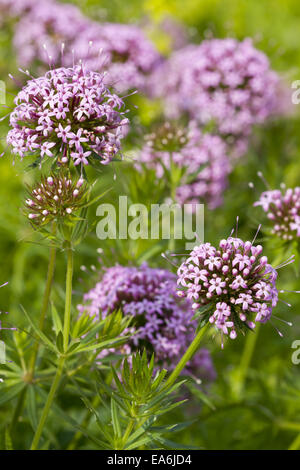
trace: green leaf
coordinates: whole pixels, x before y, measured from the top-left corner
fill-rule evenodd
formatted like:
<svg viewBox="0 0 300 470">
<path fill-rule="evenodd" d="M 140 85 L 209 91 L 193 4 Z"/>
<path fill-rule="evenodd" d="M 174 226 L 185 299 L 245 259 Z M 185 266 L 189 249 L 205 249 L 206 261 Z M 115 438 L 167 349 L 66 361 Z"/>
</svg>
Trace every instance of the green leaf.
<svg viewBox="0 0 300 470">
<path fill-rule="evenodd" d="M 55 413 L 63 422 L 68 423 L 71 427 L 77 431 L 79 430 L 82 434 L 96 444 L 100 449 L 105 450 L 109 449 L 109 445 L 105 442 L 97 438 L 88 430 L 80 425 L 57 405 L 54 403 L 52 403 L 51 409 L 53 413 Z M 37 390 L 44 400 L 48 399 L 47 398 L 47 393 L 39 387 Z"/>
<path fill-rule="evenodd" d="M 118 438 L 122 437 L 121 436 L 121 428 L 119 419 L 118 408 L 114 398 L 111 398 L 111 414 L 113 427 L 115 436 Z"/>
<path fill-rule="evenodd" d="M 57 348 L 59 351 L 59 352 L 63 353 L 64 351 L 64 346 L 63 344 L 64 340 L 62 331 L 59 331 L 59 332 L 56 339 L 56 344 Z"/>
<path fill-rule="evenodd" d="M 110 191 L 111 191 L 111 188 L 108 188 L 108 189 L 104 191 L 104 192 L 97 196 L 92 199 L 86 204 L 83 206 L 86 208 L 92 205 L 96 202 L 97 202 L 102 198 Z"/>
<path fill-rule="evenodd" d="M 51 304 L 51 311 L 53 324 L 56 335 L 58 335 L 59 331 L 63 331 L 63 329 L 61 319 L 53 302 Z"/>
<path fill-rule="evenodd" d="M 167 371 L 168 370 L 164 369 L 160 371 L 155 378 L 152 384 L 152 389 L 155 390 L 157 389 L 164 379 L 167 373 Z"/>
<path fill-rule="evenodd" d="M 81 398 L 85 405 L 91 413 L 95 416 L 96 420 L 97 423 L 102 433 L 106 439 L 110 442 L 112 441 L 111 435 L 109 433 L 107 429 L 107 426 L 95 409 L 87 398 L 83 397 L 81 397 Z"/>
<path fill-rule="evenodd" d="M 217 409 L 216 408 L 205 393 L 198 388 L 191 384 L 187 384 L 187 386 L 192 393 L 194 395 L 207 405 L 207 406 L 213 410 Z"/>
<path fill-rule="evenodd" d="M 157 435 L 154 435 L 153 438 L 156 441 L 160 444 L 163 445 L 164 448 L 174 450 L 199 450 L 199 447 L 189 446 L 182 444 L 177 443 L 173 441 L 169 440 Z"/>
<path fill-rule="evenodd" d="M 132 397 L 130 396 L 125 396 L 118 394 L 115 392 L 113 395 L 114 399 L 118 405 L 120 409 L 122 409 L 127 415 L 131 417 L 131 401 Z"/>
<path fill-rule="evenodd" d="M 165 407 L 164 407 L 161 409 L 155 411 L 155 414 L 158 416 L 166 413 L 171 411 L 179 406 L 180 406 L 188 401 L 189 400 L 185 399 L 174 403 L 171 403 Z"/>
<path fill-rule="evenodd" d="M 151 437 L 147 436 L 129 445 L 126 445 L 125 448 L 127 450 L 133 450 L 143 446 L 147 444 L 151 441 Z"/>
<path fill-rule="evenodd" d="M 141 435 L 142 437 L 152 425 L 154 421 L 154 419 L 152 416 L 144 425 L 139 428 L 133 433 L 130 435 L 130 439 L 127 441 L 126 446 L 128 446 L 132 444 L 136 441 L 141 439 Z"/>
<path fill-rule="evenodd" d="M 160 433 L 164 432 L 164 433 L 168 432 L 169 433 L 173 433 L 178 432 L 188 427 L 196 422 L 198 420 L 194 419 L 196 420 L 188 421 L 181 423 L 163 426 L 152 426 L 151 428 L 151 432 L 158 433 L 156 432 Z"/>
<path fill-rule="evenodd" d="M 73 351 L 71 355 L 81 352 L 95 351 L 100 349 L 104 349 L 112 347 L 116 347 L 121 345 L 128 340 L 128 336 L 123 336 L 123 337 L 115 339 L 111 339 L 98 343 L 94 343 L 94 342 L 88 345 L 78 345 L 78 348 Z"/>
<path fill-rule="evenodd" d="M 0 399 L 0 405 L 2 405 L 11 400 L 21 392 L 21 391 L 25 386 L 24 382 L 23 381 L 13 386 L 8 388 L 6 391 L 1 388 Z"/>
<path fill-rule="evenodd" d="M 41 450 L 49 450 L 50 442 L 48 439 L 47 441 L 45 441 L 43 445 L 38 448 Z"/>
<path fill-rule="evenodd" d="M 44 345 L 52 351 L 58 354 L 58 350 L 57 349 L 53 344 L 49 338 L 37 327 L 31 319 L 30 317 L 25 310 L 21 304 L 21 308 L 27 319 L 29 323 L 32 327 L 33 329 L 39 337 Z"/>
</svg>

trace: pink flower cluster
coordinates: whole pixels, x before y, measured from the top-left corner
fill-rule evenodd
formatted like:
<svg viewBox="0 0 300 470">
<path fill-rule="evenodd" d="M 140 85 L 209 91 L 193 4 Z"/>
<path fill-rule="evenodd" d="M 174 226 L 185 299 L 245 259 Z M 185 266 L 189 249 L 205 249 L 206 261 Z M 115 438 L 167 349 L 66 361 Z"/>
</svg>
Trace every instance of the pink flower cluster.
<svg viewBox="0 0 300 470">
<path fill-rule="evenodd" d="M 26 201 L 25 213 L 35 226 L 45 225 L 54 220 L 60 222 L 59 220 L 74 216 L 87 204 L 88 194 L 83 178 L 76 179 L 65 176 L 57 176 L 53 174 L 53 176 L 45 177 L 43 175 L 41 182 L 36 185 L 32 188 L 28 188 L 28 197 Z"/>
<path fill-rule="evenodd" d="M 81 35 L 87 26 L 88 20 L 84 17 L 76 6 L 69 4 L 62 4 L 52 0 L 48 0 L 40 2 L 35 0 L 34 5 L 20 20 L 15 26 L 14 45 L 17 52 L 18 61 L 21 66 L 26 67 L 31 66 L 33 62 L 44 65 L 42 71 L 49 68 L 49 61 L 53 67 L 62 65 L 62 44 L 64 44 L 66 50 L 70 50 L 71 54 L 72 45 L 80 33 Z M 72 61 L 63 65 L 73 66 Z"/>
<path fill-rule="evenodd" d="M 20 17 L 26 13 L 30 12 L 37 4 L 37 0 L 0 0 L 1 15 L 2 17 L 0 21 L 5 17 L 12 18 L 16 18 Z M 42 0 L 46 3 L 50 3 L 52 0 Z"/>
<path fill-rule="evenodd" d="M 162 65 L 154 75 L 152 82 L 154 94 L 166 100 L 166 114 L 171 117 L 177 117 L 185 112 L 202 123 L 212 122 L 223 136 L 229 137 L 229 143 L 234 138 L 238 138 L 238 153 L 242 153 L 246 149 L 247 138 L 254 124 L 262 123 L 269 117 L 278 111 L 278 93 L 279 79 L 276 73 L 272 71 L 267 57 L 261 52 L 254 48 L 250 39 L 246 39 L 240 42 L 232 38 L 205 40 L 199 45 L 189 45 L 174 53 L 166 63 Z"/>
<path fill-rule="evenodd" d="M 121 110 L 125 104 L 117 95 L 110 92 L 103 83 L 103 74 L 86 71 L 81 65 L 70 68 L 53 69 L 40 78 L 30 80 L 18 94 L 15 99 L 16 106 L 10 116 L 10 124 L 12 128 L 7 135 L 7 142 L 13 147 L 13 152 L 22 158 L 27 154 L 35 154 L 42 159 L 46 156 L 58 159 L 59 164 L 68 165 L 71 160 L 76 165 L 87 165 L 90 161 L 108 164 L 120 148 L 120 140 L 123 136 L 122 127 L 129 122 L 125 119 Z"/>
<path fill-rule="evenodd" d="M 193 338 L 195 329 L 195 323 L 192 319 L 194 313 L 188 300 L 180 300 L 176 295 L 176 276 L 167 270 L 149 268 L 146 263 L 138 267 L 125 267 L 118 265 L 107 269 L 100 282 L 84 296 L 84 304 L 78 307 L 80 312 L 88 312 L 98 318 L 103 318 L 110 312 L 121 308 L 124 314 L 133 316 L 135 333 L 126 350 L 128 352 L 145 347 L 149 352 L 153 351 L 158 361 L 172 368 L 177 360 L 185 351 Z M 208 377 L 213 378 L 215 374 L 209 352 L 201 350 L 187 366 L 187 371 L 197 374 L 201 371 L 201 377 Z"/>
<path fill-rule="evenodd" d="M 35 6 L 24 15 L 15 27 L 14 43 L 17 53 L 19 62 L 22 66 L 27 67 L 38 64 L 48 67 L 50 61 L 52 66 L 72 66 L 81 60 L 89 70 L 101 72 L 108 69 L 107 83 L 112 84 L 119 92 L 135 88 L 145 89 L 148 76 L 160 62 L 160 56 L 152 44 L 138 27 L 133 25 L 106 23 L 101 24 L 93 21 L 82 15 L 79 9 L 73 5 L 60 3 L 50 0 L 45 2 L 34 2 Z M 62 43 L 64 47 L 62 52 Z"/>
<path fill-rule="evenodd" d="M 189 127 L 183 130 L 179 129 L 177 132 L 179 138 L 185 139 L 184 144 L 179 150 L 171 153 L 166 151 L 160 151 L 153 147 L 151 140 L 149 140 L 140 153 L 140 160 L 156 170 L 157 176 L 161 179 L 166 167 L 169 171 L 173 163 L 184 170 L 181 182 L 176 192 L 176 198 L 179 204 L 195 204 L 205 201 L 212 210 L 222 204 L 223 198 L 223 193 L 227 185 L 227 178 L 230 171 L 230 166 L 226 151 L 226 146 L 223 141 L 219 136 L 206 133 L 202 133 L 195 122 L 190 122 Z M 172 127 L 167 133 L 166 138 L 172 138 Z"/>
<path fill-rule="evenodd" d="M 281 190 L 272 190 L 263 192 L 258 201 L 254 203 L 254 206 L 261 206 L 268 218 L 272 223 L 273 227 L 272 230 L 272 234 L 275 234 L 284 240 L 289 240 L 298 239 L 300 236 L 300 187 L 296 187 L 293 189 L 288 189 L 284 192 Z"/>
<path fill-rule="evenodd" d="M 261 256 L 263 249 L 260 245 L 255 246 L 249 241 L 244 242 L 238 238 L 231 237 L 220 241 L 218 249 L 208 243 L 202 244 L 194 248 L 187 260 L 178 268 L 178 284 L 180 288 L 178 295 L 193 301 L 193 309 L 203 311 L 203 317 L 232 339 L 236 338 L 238 331 L 247 328 L 253 329 L 256 322 L 264 323 L 270 319 L 272 312 L 278 301 L 278 292 L 276 288 L 277 271 L 269 264 L 266 256 Z"/>
<path fill-rule="evenodd" d="M 81 59 L 87 68 L 91 70 L 100 71 L 104 69 L 108 70 L 107 80 L 109 84 L 113 85 L 115 89 L 121 92 L 132 89 L 136 89 L 146 91 L 147 85 L 148 77 L 161 61 L 159 54 L 151 42 L 145 36 L 141 29 L 134 25 L 106 23 L 101 24 L 95 23 L 89 23 L 82 34 L 78 35 L 72 46 L 75 52 L 75 56 L 76 60 Z M 66 56 L 67 63 L 74 59 L 70 56 Z"/>
</svg>

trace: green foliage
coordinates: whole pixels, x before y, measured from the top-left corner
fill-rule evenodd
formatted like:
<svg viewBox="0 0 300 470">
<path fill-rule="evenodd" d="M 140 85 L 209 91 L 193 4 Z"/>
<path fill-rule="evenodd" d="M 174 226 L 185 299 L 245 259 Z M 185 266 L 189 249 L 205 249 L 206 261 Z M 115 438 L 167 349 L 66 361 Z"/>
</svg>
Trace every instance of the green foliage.
<svg viewBox="0 0 300 470">
<path fill-rule="evenodd" d="M 277 315 L 294 324 L 292 328 L 282 323 L 282 339 L 270 325 L 264 325 L 256 335 L 251 354 L 252 334 L 227 343 L 221 352 L 219 339 L 209 337 L 206 343 L 212 353 L 218 376 L 214 385 L 200 384 L 198 378 L 165 389 L 166 370 L 155 370 L 153 359 L 146 360 L 146 353 L 123 359 L 122 346 L 127 339 L 130 320 L 115 312 L 98 322 L 85 314 L 78 316 L 76 305 L 95 280 L 94 268 L 97 248 L 103 249 L 101 264 L 139 264 L 145 260 L 152 266 L 168 267 L 159 254 L 169 248 L 164 240 L 97 240 L 95 233 L 96 208 L 98 200 L 116 205 L 120 194 L 127 194 L 130 203 L 158 204 L 168 196 L 171 185 L 179 176 L 175 173 L 159 180 L 152 170 L 136 171 L 130 157 L 139 151 L 142 133 L 151 130 L 160 115 L 160 103 L 154 103 L 141 96 L 130 98 L 130 105 L 138 104 L 138 110 L 130 112 L 135 124 L 125 143 L 125 163 L 116 162 L 100 171 L 89 167 L 86 171 L 90 181 L 95 181 L 89 202 L 73 225 L 66 230 L 62 226 L 58 236 L 47 230 L 34 234 L 20 211 L 25 197 L 25 185 L 31 185 L 40 178 L 40 168 L 32 166 L 30 160 L 12 163 L 12 157 L 6 147 L 7 120 L 1 122 L 0 153 L 6 152 L 1 160 L 0 183 L 0 249 L 1 259 L 0 284 L 8 280 L 10 284 L 0 290 L 0 307 L 10 315 L 0 317 L 4 327 L 18 327 L 17 331 L 2 330 L 0 339 L 5 341 L 7 361 L 0 368 L 0 449 L 29 449 L 61 358 L 65 361 L 55 397 L 39 445 L 39 449 L 134 449 L 192 447 L 211 449 L 277 449 L 300 448 L 300 367 L 291 361 L 293 341 L 300 338 L 299 297 L 292 293 L 286 295 L 293 308 L 281 304 Z M 253 37 L 257 47 L 267 53 L 273 67 L 282 73 L 287 84 L 300 76 L 300 48 L 297 40 L 299 27 L 300 5 L 297 0 L 263 0 L 259 1 L 233 0 L 130 0 L 74 0 L 92 19 L 141 23 L 164 54 L 170 52 L 170 39 L 161 26 L 165 18 L 172 18 L 186 25 L 189 40 L 197 43 L 206 37 Z M 278 188 L 283 181 L 289 187 L 299 185 L 300 118 L 296 106 L 292 115 L 256 129 L 248 154 L 235 168 L 231 175 L 223 206 L 213 211 L 205 208 L 205 239 L 213 244 L 230 231 L 239 214 L 239 237 L 251 240 L 262 220 L 261 213 L 251 206 L 265 187 L 256 174 L 260 170 L 272 188 Z M 299 246 L 284 244 L 271 238 L 265 220 L 257 242 L 263 243 L 269 259 L 276 265 L 293 253 L 297 255 L 294 269 L 280 269 L 280 287 L 299 290 Z M 7 105 L 11 106 L 17 88 L 7 77 L 9 72 L 19 76 L 12 44 L 12 24 L 6 24 L 0 31 L 0 77 L 7 85 Z M 70 246 L 76 251 L 73 280 L 73 301 L 67 351 L 64 348 L 64 311 L 65 253 Z M 56 272 L 44 326 L 39 325 L 48 261 L 48 247 L 54 244 L 57 249 Z M 39 345 L 34 376 L 30 368 L 33 349 Z M 184 241 L 176 240 L 176 252 L 183 253 Z M 100 352 L 109 348 L 117 349 L 99 360 Z M 0 107 L 1 118 L 9 111 Z M 250 181 L 254 183 L 254 192 L 247 186 Z M 179 444 L 172 442 L 174 431 Z M 86 275 L 79 268 L 87 265 Z"/>
<path fill-rule="evenodd" d="M 112 373 L 116 389 L 109 386 L 103 380 L 99 380 L 99 387 L 98 394 L 103 405 L 108 409 L 107 420 L 103 422 L 102 418 L 89 401 L 83 398 L 84 403 L 95 417 L 102 437 L 100 448 L 105 449 L 122 449 L 127 450 L 153 448 L 157 447 L 169 448 L 171 442 L 164 438 L 165 434 L 181 430 L 185 425 L 170 425 L 154 426 L 160 417 L 181 405 L 186 400 L 174 401 L 172 395 L 185 381 L 181 381 L 170 387 L 163 385 L 167 370 L 154 371 L 154 355 L 148 364 L 146 350 L 143 354 L 137 353 L 131 356 L 132 365 L 129 365 L 128 360 L 124 359 L 119 375 L 113 366 Z M 108 404 L 110 399 L 110 407 Z"/>
</svg>

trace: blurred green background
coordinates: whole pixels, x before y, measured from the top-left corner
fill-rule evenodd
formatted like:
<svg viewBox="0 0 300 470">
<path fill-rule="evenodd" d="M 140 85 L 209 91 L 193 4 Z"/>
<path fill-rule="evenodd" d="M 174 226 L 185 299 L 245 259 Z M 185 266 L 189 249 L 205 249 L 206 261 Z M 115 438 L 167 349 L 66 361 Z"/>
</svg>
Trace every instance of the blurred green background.
<svg viewBox="0 0 300 470">
<path fill-rule="evenodd" d="M 293 340 L 300 339 L 300 297 L 295 294 L 285 295 L 293 307 L 280 304 L 275 314 L 293 323 L 292 327 L 273 320 L 283 333 L 282 339 L 270 324 L 261 327 L 257 338 L 251 363 L 247 371 L 246 386 L 240 395 L 237 391 L 239 365 L 245 345 L 245 338 L 227 342 L 223 352 L 218 341 L 213 339 L 206 342 L 212 352 L 219 378 L 208 392 L 217 410 L 195 403 L 179 411 L 186 417 L 197 417 L 196 421 L 176 439 L 180 442 L 210 449 L 283 449 L 298 445 L 295 440 L 300 432 L 300 365 L 293 365 L 291 360 Z M 167 55 L 171 48 L 171 41 L 161 24 L 170 18 L 185 27 L 188 41 L 198 43 L 206 37 L 252 37 L 256 46 L 267 54 L 274 69 L 282 75 L 288 84 L 300 77 L 300 3 L 296 0 L 168 0 L 74 0 L 84 13 L 100 21 L 135 23 L 142 25 L 162 53 Z M 6 120 L 1 123 L 1 136 L 0 153 L 5 152 L 0 162 L 0 284 L 9 281 L 9 285 L 0 290 L 0 305 L 2 310 L 9 311 L 9 321 L 13 324 L 24 324 L 19 305 L 23 304 L 33 317 L 38 316 L 46 274 L 48 249 L 31 235 L 31 228 L 20 211 L 25 195 L 24 184 L 32 182 L 36 177 L 34 171 L 24 171 L 27 165 L 16 160 L 15 165 L 5 142 L 8 127 Z M 250 240 L 263 216 L 252 208 L 253 203 L 264 188 L 256 173 L 261 170 L 272 188 L 277 188 L 283 182 L 292 187 L 300 184 L 300 124 L 299 111 L 295 105 L 292 114 L 256 131 L 249 151 L 232 173 L 224 205 L 212 213 L 206 208 L 205 217 L 205 238 L 212 243 L 228 235 L 235 222 L 236 216 L 240 216 L 239 235 Z M 138 257 L 147 253 L 149 264 L 166 266 L 159 253 L 148 253 L 151 243 L 133 247 L 131 242 L 105 244 L 96 239 L 95 229 L 79 249 L 75 261 L 75 289 L 78 302 L 84 289 L 92 284 L 93 275 L 83 274 L 79 267 L 97 264 L 97 248 L 103 248 L 106 260 L 110 265 L 116 262 L 136 262 Z M 11 40 L 11 30 L 7 27 L 0 31 L 0 79 L 7 83 L 7 104 L 11 105 L 16 89 L 7 74 L 17 72 Z M 123 193 L 123 171 L 128 181 L 135 181 L 134 171 L 122 163 L 116 167 L 103 170 L 97 184 L 99 190 L 111 188 L 106 200 L 111 200 Z M 299 289 L 298 260 L 293 267 L 284 268 L 280 273 L 279 287 L 289 289 Z M 59 254 L 53 294 L 59 304 L 63 298 L 62 286 L 64 281 L 64 254 Z M 278 265 L 287 255 L 286 249 L 271 241 L 264 242 L 269 259 Z M 138 112 L 141 123 L 148 123 L 155 114 L 155 106 L 141 99 Z M 250 190 L 248 184 L 251 180 L 257 190 Z M 5 108 L 1 109 L 2 117 L 9 111 Z M 90 214 L 91 219 L 95 219 L 95 209 Z M 114 171 L 118 176 L 112 184 Z M 128 141 L 127 149 L 131 148 L 132 141 Z M 260 241 L 264 240 L 262 231 Z"/>
</svg>

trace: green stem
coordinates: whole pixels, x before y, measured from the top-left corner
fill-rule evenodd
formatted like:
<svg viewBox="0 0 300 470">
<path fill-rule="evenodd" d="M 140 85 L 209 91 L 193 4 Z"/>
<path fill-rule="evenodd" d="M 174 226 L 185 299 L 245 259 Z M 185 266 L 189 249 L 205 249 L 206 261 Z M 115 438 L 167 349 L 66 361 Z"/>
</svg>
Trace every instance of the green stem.
<svg viewBox="0 0 300 470">
<path fill-rule="evenodd" d="M 129 437 L 130 437 L 132 431 L 134 427 L 135 421 L 132 419 L 130 419 L 130 420 L 125 431 L 124 435 L 122 439 L 122 444 L 123 448 L 125 447 Z"/>
<path fill-rule="evenodd" d="M 73 253 L 70 245 L 67 250 L 67 263 L 66 286 L 65 309 L 63 334 L 64 338 L 64 350 L 66 351 L 68 347 L 70 327 L 71 312 L 72 290 L 73 266 Z M 61 378 L 64 366 L 65 361 L 65 357 L 61 356 L 58 363 L 58 367 L 44 408 L 41 416 L 39 424 L 37 429 L 32 443 L 31 450 L 36 450 L 38 446 L 43 429 L 51 407 L 53 401 Z"/>
<path fill-rule="evenodd" d="M 73 252 L 71 246 L 67 250 L 67 265 L 66 288 L 65 308 L 64 319 L 64 323 L 63 336 L 64 340 L 63 344 L 65 353 L 67 351 L 69 342 L 69 338 L 71 318 L 71 314 L 72 292 L 73 266 Z"/>
<path fill-rule="evenodd" d="M 52 246 L 50 248 L 48 268 L 47 275 L 46 284 L 43 298 L 43 302 L 41 312 L 39 323 L 39 327 L 41 331 L 43 331 L 44 325 L 45 320 L 48 308 L 50 296 L 53 280 L 55 268 L 56 254 L 56 249 L 52 242 Z M 33 379 L 34 376 L 34 371 L 38 352 L 39 348 L 39 344 L 40 343 L 36 342 L 31 359 L 29 371 Z M 57 224 L 53 223 L 52 228 L 52 235 L 55 236 L 56 234 L 56 225 Z"/>
<path fill-rule="evenodd" d="M 43 331 L 44 323 L 48 307 L 52 284 L 54 275 L 56 255 L 56 248 L 52 245 L 50 249 L 46 283 L 43 299 L 43 301 L 39 323 L 39 328 Z M 29 369 L 28 371 L 25 363 L 23 353 L 17 343 L 17 350 L 19 354 L 22 367 L 27 382 L 32 382 L 34 375 L 35 366 L 40 343 L 36 342 L 33 348 L 33 352 L 29 362 Z M 19 397 L 12 421 L 10 427 L 12 431 L 17 423 L 18 423 L 19 417 L 22 413 L 25 401 L 27 390 L 27 385 L 22 391 Z M 56 232 L 56 225 L 57 224 L 53 223 L 52 230 L 52 235 L 55 236 Z"/>
<path fill-rule="evenodd" d="M 190 345 L 173 371 L 165 383 L 165 387 L 171 387 L 175 382 L 178 377 L 188 362 L 193 356 L 197 350 L 199 346 L 201 341 L 210 325 L 208 322 L 203 328 L 201 328 Z"/>
<path fill-rule="evenodd" d="M 37 450 L 41 435 L 47 418 L 53 401 L 62 375 L 65 359 L 64 357 L 61 357 L 58 366 L 55 377 L 50 390 L 46 403 L 41 416 L 39 424 L 37 429 L 31 446 L 31 450 Z"/>
<path fill-rule="evenodd" d="M 260 327 L 260 323 L 258 322 L 254 333 L 249 332 L 249 334 L 247 335 L 242 355 L 239 367 L 235 378 L 236 380 L 235 388 L 236 398 L 240 398 L 242 391 L 243 391 L 248 370 L 251 363 L 259 331 Z"/>
</svg>

